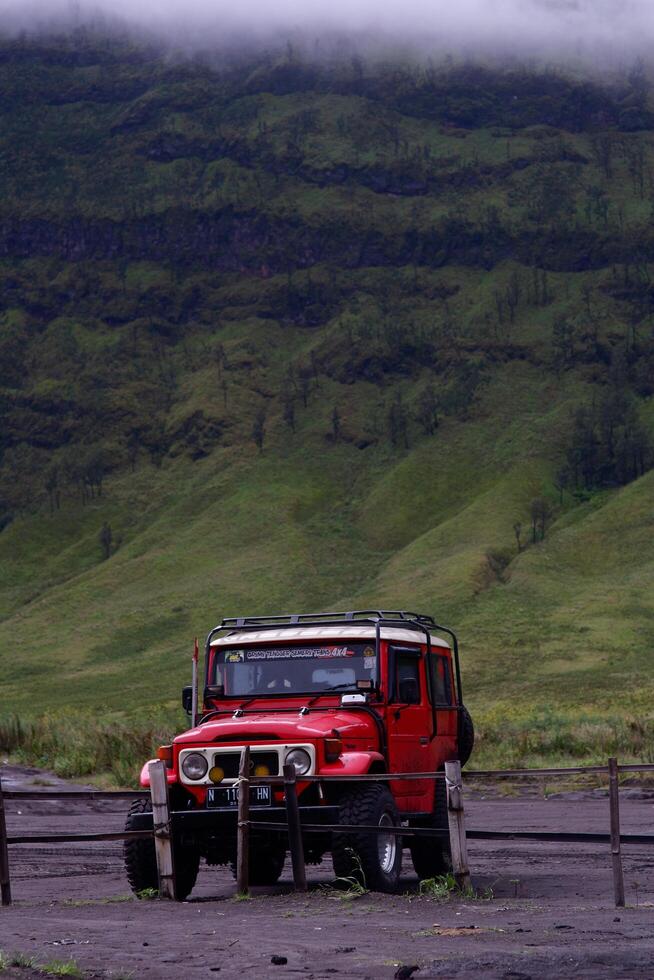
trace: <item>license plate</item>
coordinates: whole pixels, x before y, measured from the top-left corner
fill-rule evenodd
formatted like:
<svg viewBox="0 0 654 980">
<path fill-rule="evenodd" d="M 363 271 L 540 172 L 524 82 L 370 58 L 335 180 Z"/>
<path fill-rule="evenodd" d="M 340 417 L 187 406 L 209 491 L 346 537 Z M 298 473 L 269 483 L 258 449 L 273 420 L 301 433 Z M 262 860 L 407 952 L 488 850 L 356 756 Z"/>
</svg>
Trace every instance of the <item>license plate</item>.
<svg viewBox="0 0 654 980">
<path fill-rule="evenodd" d="M 238 786 L 230 787 L 217 787 L 207 789 L 207 807 L 214 808 L 234 808 L 238 806 Z M 272 801 L 271 790 L 271 786 L 262 785 L 250 787 L 250 806 L 270 806 Z"/>
</svg>

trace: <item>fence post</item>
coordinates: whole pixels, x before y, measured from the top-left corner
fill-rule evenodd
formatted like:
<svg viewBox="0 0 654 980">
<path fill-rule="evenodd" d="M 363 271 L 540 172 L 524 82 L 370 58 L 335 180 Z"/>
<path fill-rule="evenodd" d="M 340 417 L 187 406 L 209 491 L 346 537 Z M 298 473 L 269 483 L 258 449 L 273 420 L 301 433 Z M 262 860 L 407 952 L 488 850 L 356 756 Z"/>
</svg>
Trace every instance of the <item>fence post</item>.
<svg viewBox="0 0 654 980">
<path fill-rule="evenodd" d="M 470 878 L 468 862 L 462 787 L 461 768 L 460 761 L 445 762 L 445 774 L 447 793 L 448 819 L 453 870 L 458 885 L 461 889 L 470 887 Z"/>
<path fill-rule="evenodd" d="M 612 865 L 615 903 L 616 907 L 625 907 L 625 900 L 624 881 L 621 855 L 618 770 L 617 759 L 612 757 L 608 759 L 609 775 L 609 793 Z"/>
<path fill-rule="evenodd" d="M 249 774 L 250 764 L 250 746 L 245 746 L 241 752 L 238 785 L 238 813 L 237 836 L 237 891 L 244 895 L 249 893 L 249 808 L 250 786 Z"/>
<path fill-rule="evenodd" d="M 296 891 L 307 892 L 306 873 L 297 792 L 296 783 L 296 768 L 292 765 L 286 764 L 283 768 L 285 795 L 289 842 L 291 855 L 294 881 Z"/>
<path fill-rule="evenodd" d="M 0 779 L 0 881 L 1 903 L 5 907 L 11 905 L 11 893 L 6 824 L 2 787 Z"/>
<path fill-rule="evenodd" d="M 176 899 L 175 882 L 168 788 L 165 763 L 161 760 L 156 760 L 148 764 L 152 805 L 155 850 L 159 884 L 159 894 L 160 898 Z"/>
</svg>

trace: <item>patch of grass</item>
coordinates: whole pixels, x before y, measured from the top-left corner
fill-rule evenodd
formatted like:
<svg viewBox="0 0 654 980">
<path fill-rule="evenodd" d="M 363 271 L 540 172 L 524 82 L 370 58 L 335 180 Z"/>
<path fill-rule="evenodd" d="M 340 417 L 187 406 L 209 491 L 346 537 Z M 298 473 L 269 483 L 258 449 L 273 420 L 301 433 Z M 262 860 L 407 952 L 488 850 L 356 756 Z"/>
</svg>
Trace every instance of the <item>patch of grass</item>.
<svg viewBox="0 0 654 980">
<path fill-rule="evenodd" d="M 15 760 L 52 768 L 59 777 L 71 778 L 105 774 L 110 785 L 133 786 L 137 784 L 141 767 L 146 760 L 153 757 L 157 746 L 170 740 L 171 735 L 184 727 L 177 712 L 171 711 L 167 714 L 162 711 L 134 721 L 107 714 L 95 715 L 89 712 L 71 712 L 54 715 L 45 714 L 30 722 L 15 716 L 0 719 L 0 748 L 10 754 Z"/>
<path fill-rule="evenodd" d="M 442 902 L 451 898 L 462 899 L 469 901 L 490 901 L 494 895 L 491 887 L 479 892 L 470 885 L 462 889 L 458 884 L 455 877 L 452 873 L 421 880 L 419 884 L 418 894 L 422 897 L 428 897 Z"/>
<path fill-rule="evenodd" d="M 433 898 L 439 900 L 447 899 L 454 893 L 459 891 L 455 877 L 451 874 L 448 874 L 421 880 L 419 884 L 418 895 Z"/>
<path fill-rule="evenodd" d="M 150 887 L 139 890 L 136 894 L 136 897 L 140 900 L 152 901 L 158 899 L 159 895 L 158 889 Z"/>
<path fill-rule="evenodd" d="M 58 977 L 62 977 L 83 978 L 84 974 L 76 962 L 72 960 L 65 961 L 54 959 L 38 965 L 38 969 L 42 972 L 51 976 Z"/>
<path fill-rule="evenodd" d="M 347 848 L 354 869 L 351 875 L 347 876 L 340 876 L 335 878 L 332 887 L 336 887 L 335 897 L 341 900 L 348 901 L 354 900 L 369 894 L 369 890 L 367 887 L 365 875 L 359 855 L 351 849 Z"/>
<path fill-rule="evenodd" d="M 34 965 L 34 958 L 20 952 L 10 953 L 7 959 L 7 964 L 9 967 L 28 968 L 32 968 Z"/>
<path fill-rule="evenodd" d="M 134 901 L 134 895 L 128 894 L 95 899 L 66 899 L 61 904 L 65 907 L 72 907 L 70 908 L 101 905 L 118 904 Z"/>
</svg>

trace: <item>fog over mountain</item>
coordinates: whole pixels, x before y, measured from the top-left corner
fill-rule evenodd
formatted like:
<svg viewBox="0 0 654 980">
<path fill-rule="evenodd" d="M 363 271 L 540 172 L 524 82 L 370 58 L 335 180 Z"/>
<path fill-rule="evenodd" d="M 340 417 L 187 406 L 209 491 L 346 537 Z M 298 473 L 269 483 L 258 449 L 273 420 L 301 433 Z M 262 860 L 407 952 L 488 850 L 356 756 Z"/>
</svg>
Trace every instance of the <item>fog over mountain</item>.
<svg viewBox="0 0 654 980">
<path fill-rule="evenodd" d="M 410 45 L 422 50 L 454 48 L 471 53 L 478 51 L 550 56 L 554 54 L 588 59 L 609 58 L 614 62 L 648 52 L 654 38 L 654 4 L 649 0 L 382 0 L 252 0 L 242 0 L 236 5 L 223 0 L 0 0 L 0 26 L 6 31 L 46 32 L 72 26 L 129 27 L 161 36 L 177 47 L 198 48 L 235 42 L 270 43 L 285 37 L 305 38 L 310 43 L 335 37 L 355 41 L 380 41 L 387 45 Z"/>
</svg>

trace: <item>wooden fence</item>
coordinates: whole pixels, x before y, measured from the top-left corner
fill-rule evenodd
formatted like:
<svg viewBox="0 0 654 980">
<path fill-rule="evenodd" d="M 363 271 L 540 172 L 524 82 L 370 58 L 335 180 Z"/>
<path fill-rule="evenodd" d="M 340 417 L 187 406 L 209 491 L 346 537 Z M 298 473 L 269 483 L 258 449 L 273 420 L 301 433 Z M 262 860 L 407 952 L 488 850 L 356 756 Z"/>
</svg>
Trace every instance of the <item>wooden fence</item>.
<svg viewBox="0 0 654 980">
<path fill-rule="evenodd" d="M 238 776 L 239 794 L 237 817 L 237 890 L 245 895 L 249 888 L 249 834 L 251 829 L 265 829 L 288 833 L 295 890 L 306 891 L 307 887 L 303 845 L 303 835 L 336 831 L 340 834 L 377 833 L 402 837 L 449 837 L 454 875 L 459 885 L 464 888 L 471 883 L 466 840 L 502 840 L 610 844 L 615 903 L 618 908 L 625 905 L 625 897 L 621 853 L 621 844 L 654 844 L 654 834 L 621 834 L 619 811 L 619 773 L 654 773 L 654 764 L 619 765 L 614 757 L 605 766 L 501 770 L 470 770 L 462 774 L 459 761 L 446 762 L 444 773 L 372 774 L 356 776 L 301 776 L 301 782 L 382 782 L 406 780 L 446 780 L 448 829 L 329 824 L 314 825 L 302 822 L 298 803 L 295 767 L 285 765 L 282 777 L 253 777 L 249 775 L 250 750 L 247 746 L 242 751 Z M 175 879 L 172 840 L 176 812 L 170 810 L 165 764 L 161 761 L 149 763 L 151 791 L 71 791 L 65 790 L 3 791 L 0 781 L 0 896 L 3 907 L 11 904 L 9 846 L 21 844 L 115 841 L 154 837 L 160 897 L 175 899 Z M 588 774 L 608 775 L 610 829 L 608 834 L 559 832 L 467 830 L 465 822 L 463 780 L 538 779 Z M 102 833 L 7 835 L 4 801 L 69 799 L 86 800 L 131 799 L 145 796 L 152 797 L 153 829 Z M 284 786 L 285 822 L 263 822 L 250 818 L 250 786 L 262 784 Z"/>
</svg>

